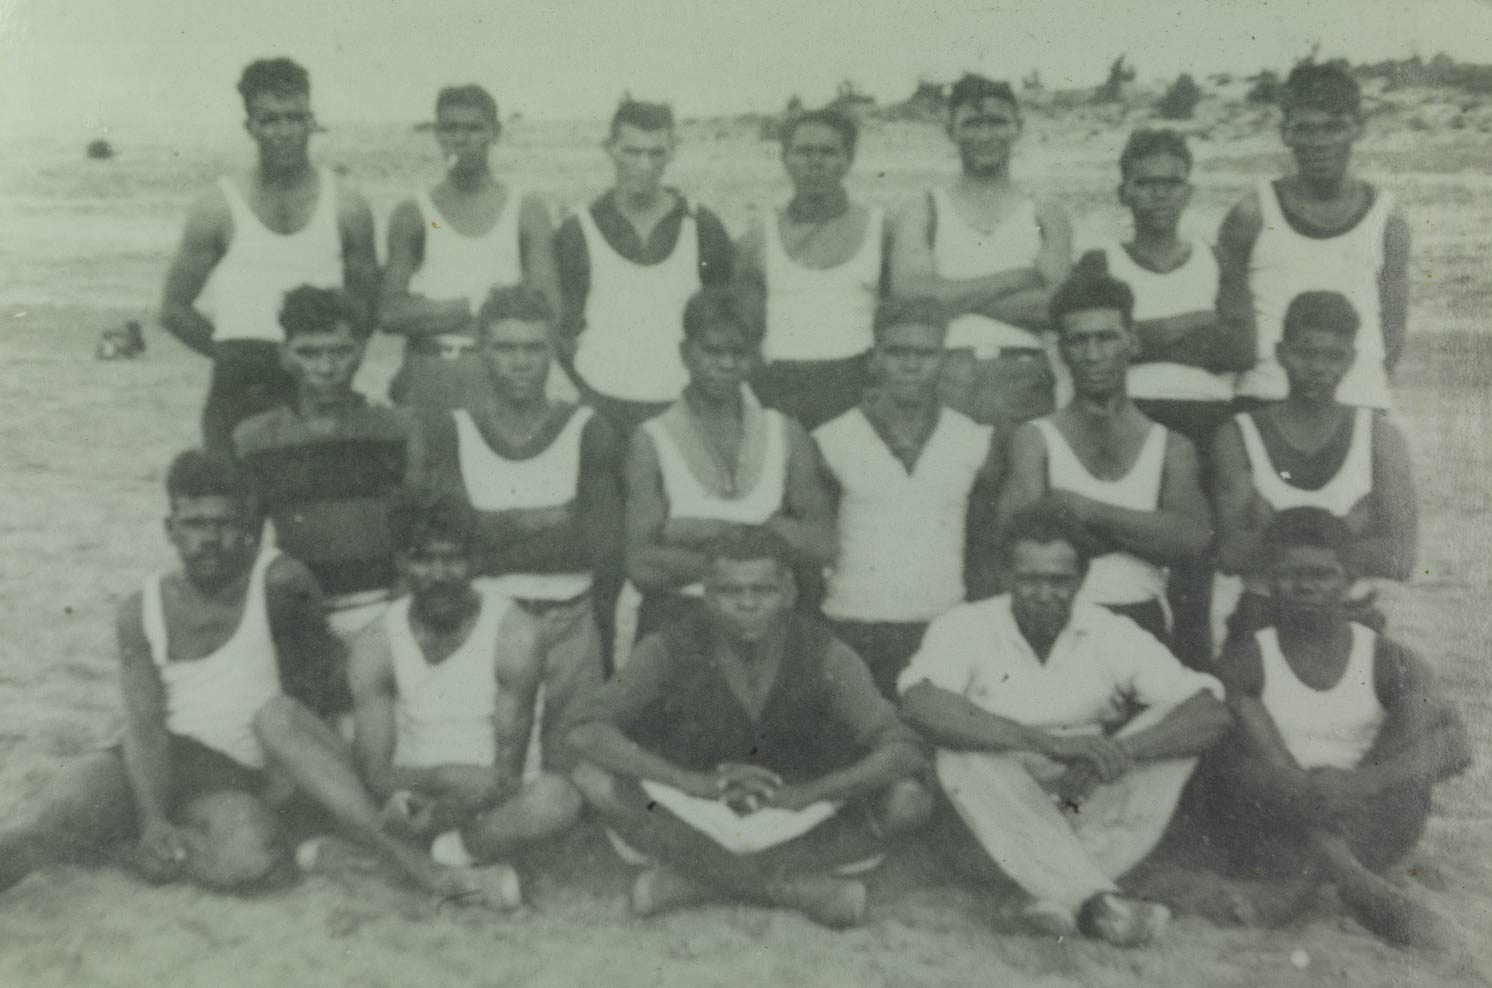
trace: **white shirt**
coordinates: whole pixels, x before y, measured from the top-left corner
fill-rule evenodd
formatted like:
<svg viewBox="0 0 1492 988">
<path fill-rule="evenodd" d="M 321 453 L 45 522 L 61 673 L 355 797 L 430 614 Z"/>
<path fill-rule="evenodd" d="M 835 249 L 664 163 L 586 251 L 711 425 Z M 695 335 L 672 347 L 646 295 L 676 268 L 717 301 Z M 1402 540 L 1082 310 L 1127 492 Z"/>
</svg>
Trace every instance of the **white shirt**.
<svg viewBox="0 0 1492 988">
<path fill-rule="evenodd" d="M 1006 270 L 1033 267 L 1044 243 L 1033 200 L 1024 199 L 994 229 L 984 230 L 973 227 L 960 216 L 946 190 L 936 189 L 930 193 L 936 228 L 932 247 L 935 271 L 939 277 L 954 280 L 987 276 Z M 950 322 L 946 345 L 950 349 L 972 348 L 976 359 L 991 359 L 1004 347 L 1043 349 L 1042 339 L 1026 329 L 978 314 L 964 313 Z"/>
<path fill-rule="evenodd" d="M 410 291 L 435 300 L 467 299 L 474 315 L 478 311 L 494 286 L 515 284 L 523 280 L 520 222 L 523 192 L 509 186 L 501 213 L 487 232 L 470 236 L 458 232 L 438 209 L 428 192 L 420 191 L 414 199 L 425 225 L 423 259 L 410 282 Z"/>
<path fill-rule="evenodd" d="M 1274 722 L 1286 748 L 1303 769 L 1327 766 L 1342 769 L 1355 769 L 1375 741 L 1387 715 L 1378 698 L 1375 686 L 1375 659 L 1378 636 L 1367 627 L 1350 623 L 1352 639 L 1348 662 L 1338 683 L 1326 689 L 1316 689 L 1302 683 L 1292 670 L 1278 644 L 1276 629 L 1270 626 L 1255 633 L 1263 670 L 1263 687 L 1260 700 Z"/>
<path fill-rule="evenodd" d="M 764 354 L 767 360 L 817 361 L 849 358 L 865 352 L 873 345 L 872 323 L 879 296 L 882 262 L 883 216 L 880 208 L 871 208 L 862 244 L 849 261 L 824 269 L 806 267 L 789 256 L 781 239 L 781 221 L 771 214 L 763 232 L 767 292 Z"/>
</svg>

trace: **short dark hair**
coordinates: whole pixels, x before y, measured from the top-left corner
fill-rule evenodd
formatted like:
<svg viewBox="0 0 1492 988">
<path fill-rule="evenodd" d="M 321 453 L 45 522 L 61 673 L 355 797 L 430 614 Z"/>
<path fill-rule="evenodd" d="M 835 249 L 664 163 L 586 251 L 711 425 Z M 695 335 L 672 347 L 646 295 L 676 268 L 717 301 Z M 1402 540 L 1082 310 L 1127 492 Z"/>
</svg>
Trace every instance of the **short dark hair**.
<svg viewBox="0 0 1492 988">
<path fill-rule="evenodd" d="M 853 116 L 835 106 L 805 111 L 791 116 L 782 125 L 779 136 L 784 149 L 790 146 L 798 129 L 803 125 L 812 124 L 822 125 L 836 131 L 840 137 L 849 156 L 853 157 L 856 151 L 859 133 L 859 126 Z"/>
<path fill-rule="evenodd" d="M 1126 328 L 1133 328 L 1134 295 L 1128 284 L 1111 276 L 1108 271 L 1106 254 L 1099 249 L 1084 254 L 1054 294 L 1049 305 L 1049 317 L 1052 328 L 1060 338 L 1064 317 L 1075 312 L 1103 309 L 1118 310 L 1121 314 Z"/>
<path fill-rule="evenodd" d="M 1280 511 L 1271 518 L 1262 532 L 1262 543 L 1268 558 L 1275 559 L 1282 550 L 1295 547 L 1308 547 L 1330 550 L 1345 564 L 1347 551 L 1352 542 L 1352 536 L 1345 522 L 1325 509 L 1314 507 L 1296 507 Z"/>
<path fill-rule="evenodd" d="M 277 95 L 310 95 L 309 75 L 303 67 L 289 58 L 280 57 L 254 61 L 244 68 L 237 85 L 237 89 L 243 101 L 246 111 L 251 109 L 252 98 L 261 93 L 269 93 Z"/>
<path fill-rule="evenodd" d="M 1350 301 L 1339 292 L 1324 290 L 1314 290 L 1301 293 L 1292 298 L 1286 310 L 1283 320 L 1282 338 L 1289 339 L 1306 330 L 1323 330 L 1350 340 L 1354 339 L 1360 326 L 1360 318 Z"/>
<path fill-rule="evenodd" d="M 793 552 L 791 547 L 780 534 L 764 526 L 744 526 L 731 528 L 707 544 L 704 553 L 708 561 L 726 560 L 740 562 L 772 559 L 784 571 L 791 570 L 793 563 Z"/>
<path fill-rule="evenodd" d="M 435 105 L 435 112 L 438 117 L 442 110 L 451 106 L 466 106 L 475 108 L 481 111 L 495 127 L 499 126 L 499 113 L 497 103 L 493 97 L 484 87 L 474 84 L 456 86 L 446 86 L 438 92 Z"/>
<path fill-rule="evenodd" d="M 708 286 L 701 289 L 689 298 L 684 309 L 682 320 L 684 340 L 695 340 L 709 327 L 729 327 L 737 329 L 745 342 L 753 346 L 759 345 L 764 334 L 760 321 L 755 318 L 745 299 L 733 289 L 719 286 Z"/>
<path fill-rule="evenodd" d="M 891 296 L 881 300 L 875 310 L 872 327 L 874 337 L 878 342 L 888 329 L 903 325 L 927 325 L 936 327 L 946 332 L 950 319 L 948 308 L 932 296 Z"/>
<path fill-rule="evenodd" d="M 1120 176 L 1126 179 L 1136 162 L 1144 158 L 1156 155 L 1167 155 L 1180 159 L 1190 174 L 1193 162 L 1191 153 L 1182 134 L 1171 129 L 1141 129 L 1133 132 L 1126 143 L 1119 160 Z"/>
<path fill-rule="evenodd" d="M 947 102 L 947 112 L 951 118 L 961 105 L 972 103 L 976 104 L 986 99 L 995 98 L 1009 103 L 1018 116 L 1020 112 L 1019 102 L 1013 89 L 1007 82 L 995 81 L 983 76 L 971 73 L 966 73 L 952 85 Z"/>
<path fill-rule="evenodd" d="M 1284 82 L 1280 95 L 1280 105 L 1285 116 L 1298 109 L 1312 109 L 1357 117 L 1361 116 L 1361 92 L 1357 81 L 1344 66 L 1330 63 L 1303 63 L 1296 66 Z"/>
<path fill-rule="evenodd" d="M 172 461 L 167 472 L 165 486 L 169 504 L 183 498 L 221 497 L 232 498 L 250 505 L 254 499 L 253 481 L 247 471 L 236 461 L 226 454 L 195 449 L 189 449 L 178 454 Z"/>
<path fill-rule="evenodd" d="M 1007 521 L 1000 533 L 998 548 L 998 561 L 1003 569 L 1008 569 L 1013 560 L 1015 547 L 1023 541 L 1043 545 L 1065 542 L 1073 547 L 1078 559 L 1080 573 L 1086 571 L 1095 551 L 1092 537 L 1082 523 L 1061 503 L 1051 497 L 1045 497 L 1014 513 Z"/>
<path fill-rule="evenodd" d="M 622 125 L 629 125 L 644 131 L 674 130 L 673 110 L 668 104 L 625 99 L 618 106 L 611 119 L 609 133 L 615 139 Z"/>
<path fill-rule="evenodd" d="M 493 288 L 480 308 L 477 317 L 478 327 L 484 329 L 502 320 L 514 320 L 552 324 L 555 319 L 554 309 L 548 298 L 543 292 L 529 284 L 521 282 L 516 284 L 499 286 Z"/>
<path fill-rule="evenodd" d="M 391 500 L 388 515 L 388 527 L 392 548 L 397 554 L 410 555 L 420 547 L 436 541 L 447 541 L 470 550 L 474 542 L 475 522 L 472 511 L 465 500 L 447 488 L 431 485 L 402 487 Z"/>
<path fill-rule="evenodd" d="M 287 341 L 300 334 L 333 331 L 339 323 L 346 323 L 356 337 L 364 338 L 370 333 L 361 307 L 345 290 L 302 285 L 288 291 L 283 298 L 278 320 Z"/>
</svg>

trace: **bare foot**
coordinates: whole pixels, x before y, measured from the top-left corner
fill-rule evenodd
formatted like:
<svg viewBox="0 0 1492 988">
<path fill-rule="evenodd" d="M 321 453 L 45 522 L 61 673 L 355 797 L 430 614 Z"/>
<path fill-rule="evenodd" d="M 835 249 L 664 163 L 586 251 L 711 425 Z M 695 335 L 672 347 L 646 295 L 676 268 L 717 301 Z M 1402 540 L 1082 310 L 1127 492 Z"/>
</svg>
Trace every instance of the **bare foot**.
<svg viewBox="0 0 1492 988">
<path fill-rule="evenodd" d="M 668 867 L 658 866 L 644 871 L 637 876 L 630 895 L 630 905 L 633 913 L 641 918 L 712 901 L 717 898 L 713 890 Z"/>
</svg>

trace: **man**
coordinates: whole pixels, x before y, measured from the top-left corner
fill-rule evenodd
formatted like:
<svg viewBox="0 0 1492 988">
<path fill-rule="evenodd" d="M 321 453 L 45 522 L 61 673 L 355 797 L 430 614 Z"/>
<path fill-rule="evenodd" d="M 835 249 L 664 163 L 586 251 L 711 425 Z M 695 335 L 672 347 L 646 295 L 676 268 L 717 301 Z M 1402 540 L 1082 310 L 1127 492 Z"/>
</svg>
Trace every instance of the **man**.
<svg viewBox="0 0 1492 988">
<path fill-rule="evenodd" d="M 383 329 L 406 337 L 404 364 L 391 385 L 391 396 L 401 404 L 440 408 L 469 407 L 487 388 L 486 372 L 476 353 L 475 315 L 494 287 L 526 281 L 557 300 L 551 223 L 544 202 L 493 175 L 489 155 L 501 132 L 497 104 L 483 87 L 470 85 L 442 88 L 436 99 L 435 140 L 448 170 L 443 180 L 429 190 L 397 205 L 389 220 L 387 259 L 380 312 Z"/>
<path fill-rule="evenodd" d="M 760 329 L 731 290 L 710 288 L 693 295 L 683 311 L 683 342 L 678 346 L 690 382 L 665 413 L 646 421 L 632 436 L 626 459 L 626 563 L 629 579 L 643 595 L 638 616 L 637 638 L 673 624 L 698 605 L 710 560 L 702 549 L 732 527 L 766 525 L 785 539 L 792 548 L 803 595 L 835 555 L 836 543 L 828 497 L 821 484 L 812 444 L 799 424 L 776 411 L 762 408 L 745 384 L 760 354 Z"/>
<path fill-rule="evenodd" d="M 363 775 L 395 832 L 430 842 L 435 859 L 452 864 L 483 863 L 506 891 L 503 904 L 515 908 L 522 900 L 517 874 L 500 860 L 524 844 L 559 833 L 574 824 L 582 805 L 578 794 L 563 775 L 524 771 L 542 673 L 541 633 L 534 619 L 508 598 L 473 587 L 473 520 L 464 503 L 439 490 L 407 490 L 390 519 L 401 575 L 410 592 L 355 640 L 348 673 L 354 695 L 355 749 Z"/>
<path fill-rule="evenodd" d="M 1165 906 L 1122 897 L 1117 882 L 1158 844 L 1198 756 L 1228 729 L 1229 718 L 1217 680 L 1183 668 L 1163 646 L 1128 620 L 1075 600 L 1088 563 L 1082 547 L 1086 535 L 1055 505 L 1039 505 L 1013 516 L 1003 550 L 1009 594 L 959 606 L 931 624 L 921 649 L 900 678 L 903 717 L 936 746 L 937 777 L 954 810 L 994 864 L 1028 896 L 1023 915 L 1041 931 L 1068 937 L 1080 931 L 1122 946 L 1142 945 L 1162 929 L 1170 913 Z M 1142 712 L 1122 722 L 1137 705 Z"/>
<path fill-rule="evenodd" d="M 1271 597 L 1271 626 L 1230 641 L 1218 668 L 1238 723 L 1238 743 L 1223 751 L 1225 771 L 1209 803 L 1215 815 L 1214 835 L 1232 850 L 1232 866 L 1244 875 L 1276 877 L 1312 890 L 1323 881 L 1335 883 L 1343 902 L 1364 925 L 1394 942 L 1425 945 L 1444 940 L 1447 932 L 1432 909 L 1414 894 L 1382 878 L 1415 847 L 1430 814 L 1432 786 L 1468 768 L 1471 760 L 1464 726 L 1427 665 L 1407 648 L 1349 620 L 1347 592 L 1352 577 L 1353 537 L 1342 520 L 1319 508 L 1298 506 L 1274 515 L 1263 535 Z"/>
<path fill-rule="evenodd" d="M 545 295 L 526 285 L 496 289 L 479 312 L 477 331 L 489 384 L 470 408 L 426 413 L 417 446 L 415 470 L 421 477 L 472 507 L 477 528 L 473 559 L 477 588 L 512 599 L 542 628 L 545 736 L 542 749 L 547 766 L 563 747 L 552 732 L 570 698 L 587 682 L 602 679 L 602 649 L 597 623 L 611 617 L 622 576 L 622 503 L 616 480 L 621 448 L 611 424 L 588 408 L 546 398 L 546 386 L 552 358 L 554 313 Z"/>
<path fill-rule="evenodd" d="M 1283 370 L 1274 359 L 1286 308 L 1295 296 L 1310 289 L 1341 292 L 1361 316 L 1364 327 L 1355 359 L 1337 396 L 1345 404 L 1387 410 L 1390 406 L 1389 377 L 1403 354 L 1408 328 L 1408 266 L 1411 246 L 1409 225 L 1388 191 L 1356 177 L 1351 170 L 1351 150 L 1363 131 L 1359 86 L 1344 66 L 1329 64 L 1299 64 L 1285 81 L 1281 96 L 1283 141 L 1296 160 L 1296 174 L 1262 183 L 1228 212 L 1218 234 L 1219 259 L 1225 281 L 1246 283 L 1253 302 L 1223 317 L 1254 324 L 1258 363 L 1239 377 L 1236 394 L 1250 406 L 1283 398 L 1288 388 Z"/>
<path fill-rule="evenodd" d="M 1236 417 L 1219 430 L 1213 452 L 1220 569 L 1242 577 L 1241 599 L 1238 581 L 1220 582 L 1214 609 L 1222 618 L 1236 600 L 1227 632 L 1245 639 L 1268 621 L 1270 612 L 1262 534 L 1274 514 L 1295 507 L 1318 507 L 1344 520 L 1351 538 L 1346 561 L 1357 577 L 1408 580 L 1413 570 L 1417 544 L 1418 516 L 1410 457 L 1404 436 L 1385 416 L 1346 405 L 1335 397 L 1354 362 L 1360 320 L 1347 299 L 1336 292 L 1315 291 L 1299 294 L 1288 306 L 1276 355 L 1290 387 L 1286 399 Z M 1382 631 L 1383 618 L 1374 605 L 1372 584 L 1359 580 L 1350 595 L 1353 617 Z"/>
<path fill-rule="evenodd" d="M 919 645 L 928 622 L 973 595 L 981 596 L 992 590 L 990 575 L 982 569 L 983 541 L 993 529 L 992 510 L 1003 463 L 1003 446 L 992 430 L 943 405 L 937 391 L 947 329 L 947 312 L 934 299 L 886 299 L 876 310 L 871 365 L 878 384 L 857 407 L 818 428 L 814 434 L 828 487 L 837 495 L 838 552 L 822 610 L 834 622 L 835 634 L 862 655 L 883 695 L 894 698 L 896 678 Z"/>
<path fill-rule="evenodd" d="M 139 871 L 155 882 L 182 878 L 222 890 L 246 890 L 282 882 L 290 859 L 278 826 L 279 810 L 296 792 L 312 801 L 346 833 L 403 873 L 417 888 L 449 900 L 481 895 L 477 876 L 438 866 L 416 848 L 387 834 L 340 738 L 319 718 L 346 708 L 340 645 L 326 628 L 316 583 L 303 565 L 257 545 L 261 522 L 241 468 L 223 458 L 188 450 L 173 461 L 166 484 L 170 507 L 165 529 L 181 561 L 180 569 L 150 579 L 121 605 L 117 623 L 126 725 L 122 745 L 71 763 L 19 821 L 0 828 L 0 888 L 8 887 L 36 867 L 77 858 L 121 840 L 137 841 L 132 857 Z"/>
<path fill-rule="evenodd" d="M 866 354 L 873 342 L 871 327 L 881 289 L 885 227 L 882 210 L 850 201 L 843 184 L 854 159 L 859 127 L 851 116 L 835 108 L 800 113 L 782 125 L 782 162 L 794 189 L 787 206 L 750 227 L 737 247 L 736 280 L 765 299 L 765 361 L 751 383 L 762 403 L 796 419 L 810 431 L 858 404 L 866 383 Z"/>
<path fill-rule="evenodd" d="M 1005 435 L 1020 423 L 1051 410 L 1053 381 L 1040 332 L 1045 328 L 1050 292 L 1066 277 L 1071 261 L 1071 226 L 1066 213 L 1055 203 L 1035 200 L 1012 183 L 1010 157 L 1022 126 L 1016 95 L 1007 84 L 967 74 L 952 87 L 948 103 L 948 134 L 958 148 L 962 172 L 949 189 L 936 189 L 905 204 L 894 220 L 889 287 L 898 296 L 932 296 L 946 305 L 954 318 L 949 333 L 950 360 L 945 361 L 943 387 L 946 402 L 982 424 L 992 424 Z"/>
<path fill-rule="evenodd" d="M 294 401 L 248 419 L 234 430 L 234 451 L 253 477 L 262 510 L 272 519 L 277 547 L 308 567 L 322 590 L 331 629 L 346 642 L 387 607 L 395 581 L 393 555 L 386 537 L 388 501 L 406 478 L 410 424 L 404 416 L 385 406 L 371 404 L 351 387 L 365 348 L 369 330 L 352 300 L 341 290 L 300 286 L 286 295 L 279 320 L 284 333 L 282 364 L 297 388 Z"/>
<path fill-rule="evenodd" d="M 1133 296 L 1128 287 L 1104 273 L 1102 255 L 1089 255 L 1057 292 L 1050 307 L 1062 357 L 1070 372 L 1074 394 L 1070 403 L 1054 414 L 1023 425 L 1012 438 L 1006 481 L 1001 491 L 998 510 L 999 528 L 1004 532 L 1017 512 L 1049 496 L 1080 522 L 1097 551 L 1081 591 L 1084 601 L 1101 604 L 1131 619 L 1163 641 L 1168 640 L 1164 566 L 1196 560 L 1208 548 L 1211 514 L 1200 487 L 1196 454 L 1189 441 L 1154 422 L 1137 409 L 1126 393 L 1126 371 L 1138 344 L 1132 320 Z"/>
<path fill-rule="evenodd" d="M 556 253 L 563 306 L 561 332 L 563 365 L 573 372 L 585 401 L 610 418 L 625 434 L 669 405 L 686 382 L 686 373 L 677 356 L 677 330 L 686 300 L 702 286 L 723 286 L 730 282 L 733 246 L 721 222 L 707 208 L 692 206 L 680 192 L 661 183 L 676 146 L 672 110 L 666 105 L 627 100 L 615 110 L 605 148 L 615 168 L 615 186 L 587 208 L 563 220 L 556 236 Z"/>
<path fill-rule="evenodd" d="M 251 62 L 237 84 L 247 112 L 245 128 L 258 147 L 258 164 L 245 174 L 223 177 L 191 207 L 181 244 L 166 277 L 160 316 L 161 324 L 188 347 L 213 360 L 212 379 L 201 419 L 207 449 L 229 452 L 234 428 L 244 419 L 295 399 L 295 384 L 281 365 L 277 314 L 286 291 L 303 284 L 326 288 L 344 287 L 360 309 L 359 322 L 371 327 L 378 276 L 371 211 L 361 195 L 341 185 L 332 170 L 314 168 L 307 153 L 314 127 L 307 71 L 287 58 Z"/>
<path fill-rule="evenodd" d="M 791 553 L 784 541 L 769 529 L 753 528 L 730 531 L 709 548 L 705 609 L 641 642 L 623 673 L 595 692 L 578 716 L 571 738 L 584 760 L 573 775 L 588 803 L 627 844 L 657 861 L 635 881 L 631 909 L 643 916 L 719 898 L 751 901 L 800 910 L 831 928 L 859 925 L 866 914 L 866 888 L 859 882 L 824 875 L 826 854 L 809 852 L 809 843 L 826 820 L 868 813 L 875 830 L 888 837 L 922 825 L 931 807 L 927 791 L 913 778 L 924 765 L 918 742 L 876 690 L 855 654 L 820 623 L 792 609 Z"/>
</svg>

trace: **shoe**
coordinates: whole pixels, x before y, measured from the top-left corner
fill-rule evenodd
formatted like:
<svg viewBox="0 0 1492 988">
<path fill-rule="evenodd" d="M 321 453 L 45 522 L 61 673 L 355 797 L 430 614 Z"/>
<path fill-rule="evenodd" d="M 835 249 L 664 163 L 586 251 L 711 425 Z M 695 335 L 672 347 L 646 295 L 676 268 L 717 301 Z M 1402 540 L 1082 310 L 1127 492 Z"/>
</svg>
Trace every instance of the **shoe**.
<svg viewBox="0 0 1492 988">
<path fill-rule="evenodd" d="M 1058 903 L 1047 900 L 1033 900 L 1021 908 L 1018 914 L 1021 922 L 1035 933 L 1059 939 L 1076 937 L 1079 932 L 1077 919 L 1071 911 Z"/>
<path fill-rule="evenodd" d="M 768 898 L 775 905 L 800 911 L 813 921 L 831 929 L 845 929 L 861 925 L 865 921 L 868 904 L 868 893 L 864 884 L 859 881 L 823 876 L 779 880 L 768 889 Z"/>
<path fill-rule="evenodd" d="M 1078 918 L 1078 927 L 1084 934 L 1120 947 L 1138 947 L 1149 943 L 1161 934 L 1170 919 L 1170 910 L 1164 905 L 1126 898 L 1114 893 L 1099 893 L 1084 903 Z"/>
<path fill-rule="evenodd" d="M 646 869 L 638 875 L 631 890 L 630 905 L 635 916 L 647 917 L 711 901 L 716 898 L 713 890 L 670 868 L 660 866 Z"/>
<path fill-rule="evenodd" d="M 523 905 L 521 882 L 517 871 L 508 864 L 498 863 L 480 867 L 461 870 L 476 890 L 482 904 L 490 908 L 506 911 L 518 909 Z"/>
</svg>

